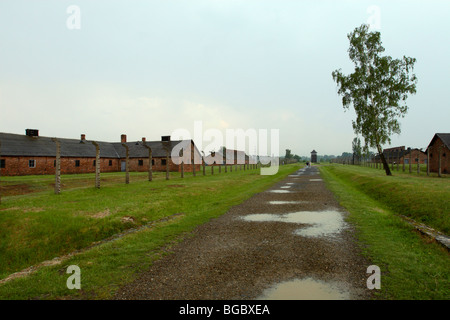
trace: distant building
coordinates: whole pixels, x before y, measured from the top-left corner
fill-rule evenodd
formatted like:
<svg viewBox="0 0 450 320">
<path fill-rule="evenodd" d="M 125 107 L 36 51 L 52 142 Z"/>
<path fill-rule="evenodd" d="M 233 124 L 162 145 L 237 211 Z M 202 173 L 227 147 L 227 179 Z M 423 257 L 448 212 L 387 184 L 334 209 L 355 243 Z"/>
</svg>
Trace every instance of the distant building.
<svg viewBox="0 0 450 320">
<path fill-rule="evenodd" d="M 399 147 L 386 148 L 383 150 L 383 154 L 388 164 L 403 164 L 408 165 L 411 158 L 411 163 L 416 165 L 419 160 L 419 164 L 427 164 L 427 158 L 426 153 L 417 148 L 407 148 L 404 146 L 397 146 Z M 375 161 L 381 162 L 381 159 L 378 153 L 375 157 Z"/>
<path fill-rule="evenodd" d="M 243 151 L 236 150 L 230 149 L 226 149 L 225 154 L 224 155 L 223 149 L 216 152 L 212 152 L 204 158 L 206 165 L 222 165 L 226 164 L 230 165 L 235 164 L 252 164 L 256 163 L 254 157 L 249 156 Z"/>
<path fill-rule="evenodd" d="M 402 164 L 409 165 L 410 160 L 411 158 L 411 164 L 418 164 L 416 163 L 422 164 L 426 164 L 427 162 L 427 156 L 426 152 L 421 151 L 420 149 L 415 148 L 413 149 L 408 149 L 404 151 L 402 156 L 400 158 L 400 162 L 398 163 Z"/>
<path fill-rule="evenodd" d="M 129 147 L 129 171 L 146 172 L 149 168 L 149 152 L 145 145 L 149 146 L 152 150 L 152 171 L 166 171 L 167 153 L 169 158 L 169 171 L 180 171 L 182 167 L 172 161 L 171 153 L 174 146 L 187 146 L 191 143 L 191 159 L 193 164 L 194 154 L 200 159 L 200 154 L 192 140 L 171 141 L 169 136 L 163 136 L 161 141 L 147 141 L 144 137 L 141 141 L 127 142 L 127 135 L 121 134 L 121 142 L 97 142 L 100 149 L 100 172 L 116 172 L 125 171 L 126 150 L 123 144 Z M 25 135 L 5 133 L 0 133 L 0 175 L 5 176 L 32 175 L 54 174 L 56 166 L 56 143 L 49 137 L 41 137 L 38 130 L 27 129 Z M 96 150 L 94 145 L 82 134 L 80 139 L 69 139 L 57 138 L 61 145 L 61 174 L 90 173 L 95 172 Z M 184 172 L 192 171 L 192 164 L 184 164 Z M 196 164 L 196 170 L 200 170 L 200 164 Z"/>
<path fill-rule="evenodd" d="M 385 158 L 388 164 L 393 164 L 402 163 L 401 159 L 405 154 L 407 151 L 405 147 L 406 146 L 397 146 L 399 147 L 385 148 L 383 151 L 384 158 Z M 376 154 L 374 160 L 377 162 L 381 162 L 381 158 L 379 154 Z"/>
<path fill-rule="evenodd" d="M 317 163 L 317 153 L 314 149 L 311 153 L 311 163 Z"/>
<path fill-rule="evenodd" d="M 430 172 L 439 172 L 439 160 L 440 158 L 441 173 L 450 173 L 450 163 L 449 159 L 450 155 L 450 133 L 436 133 L 429 144 L 426 151 L 429 152 L 429 166 Z"/>
</svg>

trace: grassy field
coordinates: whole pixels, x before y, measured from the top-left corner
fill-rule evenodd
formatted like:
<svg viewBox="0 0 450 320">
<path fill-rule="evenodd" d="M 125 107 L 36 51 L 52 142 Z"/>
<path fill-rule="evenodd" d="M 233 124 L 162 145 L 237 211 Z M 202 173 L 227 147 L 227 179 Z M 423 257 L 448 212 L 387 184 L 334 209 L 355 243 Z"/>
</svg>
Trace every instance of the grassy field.
<svg viewBox="0 0 450 320">
<path fill-rule="evenodd" d="M 448 300 L 450 296 L 450 285 L 449 252 L 440 245 L 420 236 L 414 229 L 400 218 L 399 214 L 405 215 L 426 223 L 449 234 L 449 207 L 450 185 L 448 179 L 420 177 L 403 174 L 388 177 L 380 170 L 356 166 L 342 165 L 325 165 L 320 168 L 322 175 L 330 189 L 334 192 L 341 204 L 350 213 L 349 220 L 357 229 L 357 236 L 362 250 L 372 263 L 380 267 L 382 273 L 381 280 L 381 290 L 375 292 L 376 297 L 382 299 L 396 299 L 420 300 L 435 299 Z"/>
<path fill-rule="evenodd" d="M 63 176 L 63 192 L 59 195 L 53 194 L 53 177 L 46 176 L 22 177 L 2 177 L 2 186 L 23 185 L 34 192 L 21 195 L 3 197 L 0 207 L 0 279 L 35 264 L 86 248 L 98 242 L 128 230 L 147 225 L 151 226 L 113 241 L 106 242 L 67 259 L 57 265 L 41 268 L 31 275 L 0 284 L 0 299 L 51 299 L 69 297 L 100 299 L 108 298 L 120 284 L 132 280 L 138 271 L 148 266 L 156 259 L 170 251 L 170 246 L 189 234 L 196 226 L 224 213 L 231 207 L 272 185 L 300 167 L 300 164 L 281 166 L 278 174 L 271 176 L 260 176 L 258 170 L 236 171 L 218 174 L 217 167 L 213 176 L 208 167 L 207 176 L 187 174 L 182 180 L 178 173 L 171 173 L 171 180 L 165 180 L 165 173 L 156 173 L 152 182 L 146 181 L 146 173 L 132 173 L 129 186 L 124 183 L 124 173 L 102 174 L 102 189 L 94 189 L 94 175 Z M 65 284 L 68 276 L 65 272 L 69 265 L 79 265 L 82 275 L 82 290 L 69 290 Z"/>
</svg>

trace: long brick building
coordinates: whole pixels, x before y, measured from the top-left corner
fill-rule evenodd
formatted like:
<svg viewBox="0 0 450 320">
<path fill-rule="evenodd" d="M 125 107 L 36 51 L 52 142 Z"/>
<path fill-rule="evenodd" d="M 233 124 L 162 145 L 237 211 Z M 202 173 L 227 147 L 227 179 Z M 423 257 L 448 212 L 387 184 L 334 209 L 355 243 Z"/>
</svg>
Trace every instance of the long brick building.
<svg viewBox="0 0 450 320">
<path fill-rule="evenodd" d="M 145 144 L 152 149 L 152 171 L 166 171 L 167 155 L 169 160 L 168 165 L 170 171 L 179 171 L 181 166 L 173 162 L 171 155 L 173 148 L 191 145 L 191 163 L 194 163 L 194 156 L 201 159 L 200 153 L 192 140 L 183 140 L 171 141 L 169 136 L 163 136 L 161 141 L 147 141 L 143 137 L 141 141 L 127 142 L 127 137 L 123 134 L 120 142 L 95 142 L 99 145 L 100 155 L 100 172 L 116 172 L 125 171 L 126 150 L 125 145 L 129 148 L 129 171 L 146 172 L 149 168 L 149 151 Z M 56 144 L 53 138 L 39 136 L 38 130 L 27 129 L 25 135 L 5 133 L 0 133 L 0 174 L 6 176 L 54 174 L 56 163 Z M 57 138 L 61 146 L 61 174 L 90 173 L 95 172 L 96 160 L 96 148 L 83 133 L 79 139 L 69 139 Z M 193 170 L 193 164 L 184 164 L 184 171 L 188 172 Z M 200 170 L 200 164 L 196 164 L 196 170 Z"/>
</svg>

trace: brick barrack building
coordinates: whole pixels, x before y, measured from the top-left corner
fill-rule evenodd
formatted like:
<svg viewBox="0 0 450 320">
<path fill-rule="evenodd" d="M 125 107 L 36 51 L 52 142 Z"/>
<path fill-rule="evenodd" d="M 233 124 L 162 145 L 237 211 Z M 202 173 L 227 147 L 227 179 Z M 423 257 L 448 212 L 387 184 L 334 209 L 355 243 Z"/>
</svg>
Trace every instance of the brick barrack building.
<svg viewBox="0 0 450 320">
<path fill-rule="evenodd" d="M 429 144 L 426 151 L 429 155 L 429 163 L 431 172 L 439 172 L 439 166 L 442 173 L 450 173 L 450 159 L 449 161 L 450 153 L 450 133 L 436 133 Z"/>
<path fill-rule="evenodd" d="M 146 172 L 149 168 L 149 151 L 145 144 L 152 149 L 152 171 L 165 171 L 168 155 L 170 171 L 181 171 L 180 165 L 173 163 L 171 153 L 174 147 L 187 146 L 191 143 L 191 163 L 194 163 L 194 155 L 201 159 L 200 153 L 192 140 L 183 140 L 171 141 L 169 136 L 163 136 L 161 141 L 147 141 L 143 137 L 141 141 L 127 142 L 127 137 L 123 134 L 120 142 L 102 142 L 96 141 L 100 149 L 100 172 L 116 172 L 125 171 L 126 149 L 123 144 L 129 147 L 129 171 Z M 56 162 L 56 144 L 53 138 L 39 136 L 39 130 L 27 129 L 25 135 L 5 133 L 0 133 L 0 174 L 4 176 L 37 175 L 54 174 Z M 57 138 L 61 146 L 61 174 L 91 173 L 95 172 L 96 160 L 96 147 L 82 134 L 80 139 L 69 139 Z M 184 164 L 184 171 L 188 172 L 192 171 L 193 164 Z M 200 170 L 200 164 L 196 164 L 196 170 Z"/>
</svg>

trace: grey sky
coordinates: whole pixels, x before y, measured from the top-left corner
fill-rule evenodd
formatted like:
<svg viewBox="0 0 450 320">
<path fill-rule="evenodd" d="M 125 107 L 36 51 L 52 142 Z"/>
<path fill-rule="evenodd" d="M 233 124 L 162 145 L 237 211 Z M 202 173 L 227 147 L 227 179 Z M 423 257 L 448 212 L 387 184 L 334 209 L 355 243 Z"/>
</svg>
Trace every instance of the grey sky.
<svg viewBox="0 0 450 320">
<path fill-rule="evenodd" d="M 387 54 L 399 59 L 404 55 L 416 58 L 417 94 L 408 98 L 409 112 L 402 122 L 402 135 L 393 137 L 393 144 L 425 148 L 435 132 L 449 132 L 450 107 L 448 97 L 450 62 L 450 1 L 375 1 L 208 0 L 86 1 L 35 1 L 1 0 L 0 5 L 0 131 L 24 134 L 26 128 L 40 129 L 40 135 L 77 138 L 84 132 L 89 140 L 118 141 L 122 133 L 128 134 L 128 140 L 157 139 L 181 127 L 193 132 L 194 121 L 202 120 L 204 129 L 280 129 L 280 154 L 288 147 L 296 154 L 308 155 L 313 148 L 320 154 L 340 154 L 344 151 L 351 151 L 353 111 L 344 112 L 331 75 L 332 70 L 342 68 L 346 74 L 353 71 L 347 54 L 348 44 L 347 33 L 375 16 L 367 10 L 374 5 L 379 9 L 380 33 Z M 65 12 L 71 4 L 80 7 L 80 29 L 68 30 L 66 23 L 71 14 Z"/>
</svg>

